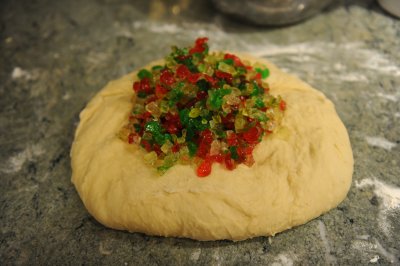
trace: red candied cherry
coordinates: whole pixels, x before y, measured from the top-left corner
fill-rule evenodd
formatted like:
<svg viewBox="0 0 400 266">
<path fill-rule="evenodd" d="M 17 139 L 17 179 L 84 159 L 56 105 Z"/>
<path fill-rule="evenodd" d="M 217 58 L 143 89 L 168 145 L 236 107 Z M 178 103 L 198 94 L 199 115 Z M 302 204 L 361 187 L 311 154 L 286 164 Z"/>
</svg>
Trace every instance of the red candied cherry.
<svg viewBox="0 0 400 266">
<path fill-rule="evenodd" d="M 279 106 L 281 111 L 284 111 L 286 108 L 286 102 L 283 100 L 282 99 Z"/>
<path fill-rule="evenodd" d="M 134 133 L 130 133 L 128 136 L 128 143 L 131 144 L 134 142 L 135 133 L 134 135 Z"/>
<path fill-rule="evenodd" d="M 178 143 L 177 143 L 173 145 L 171 149 L 172 152 L 175 153 L 179 151 L 180 149 L 180 147 Z"/>
<path fill-rule="evenodd" d="M 207 155 L 206 159 L 208 159 L 212 161 L 213 162 L 223 163 L 224 161 L 224 156 L 220 153 L 213 155 Z"/>
<path fill-rule="evenodd" d="M 185 65 L 179 65 L 179 66 L 176 71 L 177 77 L 181 79 L 186 79 L 190 74 L 190 72 L 187 66 Z"/>
<path fill-rule="evenodd" d="M 204 74 L 204 77 L 206 81 L 210 83 L 213 88 L 215 88 L 217 85 L 217 80 L 210 76 L 206 74 Z"/>
<path fill-rule="evenodd" d="M 166 88 L 159 84 L 157 84 L 155 89 L 155 93 L 157 97 L 158 98 L 162 98 L 167 94 L 168 90 Z"/>
<path fill-rule="evenodd" d="M 231 157 L 230 153 L 227 153 L 225 156 L 225 165 L 228 170 L 232 170 L 236 168 L 235 162 L 234 161 Z"/>
<path fill-rule="evenodd" d="M 188 76 L 188 81 L 193 84 L 194 84 L 198 81 L 201 76 L 201 73 L 190 73 Z"/>
<path fill-rule="evenodd" d="M 233 76 L 229 73 L 223 72 L 218 70 L 216 71 L 215 72 L 216 77 L 221 78 L 219 79 L 223 79 L 230 84 L 232 83 Z"/>
<path fill-rule="evenodd" d="M 211 173 L 212 167 L 212 162 L 208 160 L 205 160 L 198 166 L 197 170 L 197 174 L 199 177 L 203 177 L 207 176 Z"/>
<path fill-rule="evenodd" d="M 149 152 L 152 150 L 151 144 L 146 140 L 142 139 L 140 143 L 141 144 L 143 148 L 145 148 L 146 151 Z"/>
<path fill-rule="evenodd" d="M 259 142 L 259 139 L 261 134 L 261 130 L 256 126 L 254 126 L 247 131 L 243 133 L 243 138 L 247 143 L 251 144 L 255 144 Z"/>
<path fill-rule="evenodd" d="M 161 71 L 160 80 L 163 83 L 170 86 L 171 85 L 175 82 L 175 79 L 173 75 L 169 70 L 165 69 Z"/>
<path fill-rule="evenodd" d="M 136 81 L 136 83 L 135 81 L 133 85 L 133 89 L 135 92 L 139 92 L 140 90 L 141 85 L 140 87 L 140 81 Z"/>
<path fill-rule="evenodd" d="M 236 146 L 238 145 L 238 141 L 237 134 L 233 132 L 231 132 L 227 134 L 227 138 L 226 140 L 228 145 L 231 146 Z"/>
<path fill-rule="evenodd" d="M 152 92 L 151 84 L 150 83 L 150 79 L 148 78 L 143 78 L 140 83 L 140 91 L 143 91 L 148 94 Z"/>
<path fill-rule="evenodd" d="M 208 93 L 205 91 L 201 90 L 197 92 L 196 98 L 198 101 L 204 99 L 208 96 Z"/>
<path fill-rule="evenodd" d="M 224 55 L 224 59 L 231 59 L 233 60 L 235 65 L 241 67 L 245 66 L 244 65 L 239 58 L 235 55 L 227 53 L 227 54 Z"/>
<path fill-rule="evenodd" d="M 191 54 L 191 55 L 195 53 L 201 53 L 205 51 L 205 45 L 208 40 L 208 38 L 206 37 L 202 38 L 198 38 L 195 43 L 195 46 L 189 50 L 189 54 Z"/>
</svg>

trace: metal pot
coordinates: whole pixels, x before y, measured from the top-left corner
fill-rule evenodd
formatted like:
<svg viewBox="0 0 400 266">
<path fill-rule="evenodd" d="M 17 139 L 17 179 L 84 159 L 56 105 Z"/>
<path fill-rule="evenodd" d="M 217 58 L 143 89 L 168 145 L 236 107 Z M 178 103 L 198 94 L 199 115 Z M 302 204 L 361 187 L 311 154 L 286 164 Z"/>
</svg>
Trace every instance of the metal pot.
<svg viewBox="0 0 400 266">
<path fill-rule="evenodd" d="M 398 17 L 399 19 L 400 17 L 400 1 L 398 0 L 378 0 L 379 4 L 388 12 L 393 15 Z"/>
<path fill-rule="evenodd" d="M 222 12 L 245 20 L 254 24 L 261 25 L 283 25 L 295 23 L 305 19 L 315 14 L 332 2 L 332 0 L 246 0 L 248 1 L 240 0 L 213 0 L 214 5 Z"/>
</svg>

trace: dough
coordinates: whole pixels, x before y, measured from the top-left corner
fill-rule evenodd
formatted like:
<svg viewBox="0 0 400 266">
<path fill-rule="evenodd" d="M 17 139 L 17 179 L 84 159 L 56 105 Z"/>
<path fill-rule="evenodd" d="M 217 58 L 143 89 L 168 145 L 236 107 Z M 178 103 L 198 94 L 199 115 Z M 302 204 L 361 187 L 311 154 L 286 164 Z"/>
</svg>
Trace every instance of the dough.
<svg viewBox="0 0 400 266">
<path fill-rule="evenodd" d="M 307 222 L 335 207 L 345 198 L 351 183 L 353 168 L 353 157 L 348 135 L 331 102 L 321 93 L 298 79 L 283 72 L 267 61 L 246 55 L 239 55 L 242 59 L 261 62 L 269 67 L 271 75 L 267 80 L 273 95 L 281 95 L 288 105 L 280 129 L 260 142 L 254 151 L 255 164 L 250 168 L 242 164 L 231 172 L 214 163 L 212 173 L 204 178 L 197 177 L 193 166 L 176 164 L 162 176 L 157 175 L 154 169 L 143 165 L 143 151 L 120 140 L 116 135 L 126 122 L 132 107 L 131 99 L 133 94 L 132 85 L 137 73 L 132 73 L 110 83 L 93 98 L 82 112 L 71 151 L 72 171 L 72 181 L 89 213 L 107 227 L 161 236 L 185 237 L 200 240 L 215 240 L 219 239 L 242 240 L 258 236 L 268 236 Z M 163 63 L 159 61 L 150 65 Z"/>
</svg>

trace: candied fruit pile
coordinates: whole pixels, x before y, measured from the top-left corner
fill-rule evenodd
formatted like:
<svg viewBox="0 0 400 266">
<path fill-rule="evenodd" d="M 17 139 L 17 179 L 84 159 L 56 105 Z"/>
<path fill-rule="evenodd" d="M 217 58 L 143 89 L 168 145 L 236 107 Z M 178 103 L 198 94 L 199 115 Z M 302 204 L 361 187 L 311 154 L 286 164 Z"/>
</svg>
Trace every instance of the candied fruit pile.
<svg viewBox="0 0 400 266">
<path fill-rule="evenodd" d="M 161 174 L 177 163 L 195 165 L 198 177 L 205 177 L 211 173 L 213 163 L 219 163 L 229 170 L 235 169 L 239 163 L 249 166 L 254 165 L 253 150 L 265 135 L 271 134 L 280 122 L 287 104 L 279 97 L 275 97 L 270 94 L 268 84 L 264 81 L 269 75 L 269 70 L 264 65 L 258 64 L 253 65 L 232 54 L 219 52 L 209 53 L 208 38 L 198 38 L 193 47 L 189 48 L 172 47 L 172 52 L 166 57 L 165 65 L 157 65 L 149 69 L 143 69 L 138 72 L 137 79 L 132 86 L 135 93 L 132 111 L 129 117 L 129 122 L 123 128 L 120 133 L 121 138 L 131 144 L 139 145 L 145 149 L 144 161 L 155 168 Z"/>
</svg>

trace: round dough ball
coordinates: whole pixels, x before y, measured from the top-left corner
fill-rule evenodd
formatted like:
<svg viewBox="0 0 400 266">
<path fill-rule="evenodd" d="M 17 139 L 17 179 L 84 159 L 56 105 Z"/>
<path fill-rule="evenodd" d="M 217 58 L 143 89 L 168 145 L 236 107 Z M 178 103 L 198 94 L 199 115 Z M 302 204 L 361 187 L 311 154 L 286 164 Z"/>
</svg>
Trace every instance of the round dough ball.
<svg viewBox="0 0 400 266">
<path fill-rule="evenodd" d="M 110 83 L 95 96 L 81 113 L 71 152 L 72 170 L 72 180 L 86 208 L 100 223 L 112 228 L 161 236 L 185 237 L 200 240 L 216 240 L 221 239 L 242 240 L 258 236 L 272 235 L 308 221 L 337 206 L 345 197 L 350 187 L 353 170 L 353 157 L 348 135 L 331 102 L 323 94 L 296 78 L 283 72 L 267 61 L 246 55 L 238 55 L 243 59 L 253 62 L 257 61 L 268 66 L 270 70 L 269 82 L 272 95 L 281 95 L 288 105 L 281 125 L 273 134 L 264 138 L 254 150 L 255 163 L 251 168 L 241 164 L 233 171 L 226 170 L 218 164 L 214 164 L 211 174 L 204 178 L 197 177 L 193 166 L 177 164 L 161 176 L 143 163 L 143 151 L 134 145 L 129 145 L 118 138 L 117 134 L 126 122 L 132 107 L 132 85 L 137 73 L 132 73 Z M 160 60 L 150 65 L 164 63 Z"/>
</svg>

